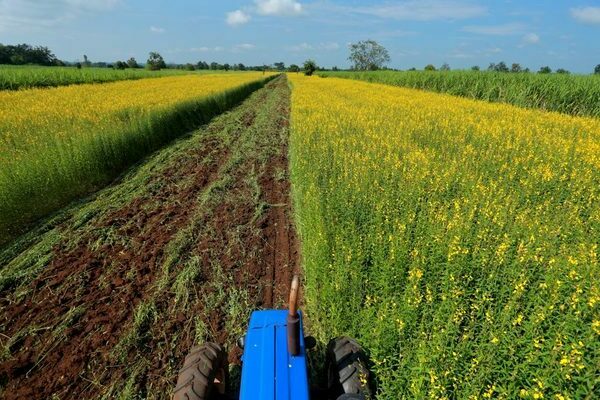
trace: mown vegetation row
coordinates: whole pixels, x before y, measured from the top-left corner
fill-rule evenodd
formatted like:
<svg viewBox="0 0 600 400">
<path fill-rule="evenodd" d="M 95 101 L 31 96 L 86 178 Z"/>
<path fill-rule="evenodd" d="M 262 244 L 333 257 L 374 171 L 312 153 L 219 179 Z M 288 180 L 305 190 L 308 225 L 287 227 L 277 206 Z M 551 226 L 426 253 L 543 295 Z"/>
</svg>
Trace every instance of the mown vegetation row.
<svg viewBox="0 0 600 400">
<path fill-rule="evenodd" d="M 498 72 L 460 71 L 358 71 L 354 72 L 320 72 L 318 75 L 361 80 L 372 82 L 427 90 L 493 102 L 503 102 L 522 107 L 535 108 L 580 116 L 600 116 L 600 75 L 582 76 L 562 74 L 502 73 Z"/>
<path fill-rule="evenodd" d="M 531 110 L 415 90 L 348 80 L 290 75 L 293 84 L 292 105 L 291 174 L 306 280 L 305 297 L 311 330 L 322 341 L 340 333 L 358 337 L 371 352 L 381 399 L 414 398 L 584 399 L 600 397 L 600 263 L 600 120 Z"/>
<path fill-rule="evenodd" d="M 112 83 L 103 85 L 84 85 L 0 93 L 0 111 L 3 117 L 0 123 L 0 244 L 22 230 L 26 224 L 64 205 L 69 201 L 104 185 L 133 163 L 170 140 L 194 128 L 235 105 L 265 83 L 265 77 L 260 73 L 242 73 L 238 74 L 215 74 L 200 76 L 195 75 Z"/>
</svg>

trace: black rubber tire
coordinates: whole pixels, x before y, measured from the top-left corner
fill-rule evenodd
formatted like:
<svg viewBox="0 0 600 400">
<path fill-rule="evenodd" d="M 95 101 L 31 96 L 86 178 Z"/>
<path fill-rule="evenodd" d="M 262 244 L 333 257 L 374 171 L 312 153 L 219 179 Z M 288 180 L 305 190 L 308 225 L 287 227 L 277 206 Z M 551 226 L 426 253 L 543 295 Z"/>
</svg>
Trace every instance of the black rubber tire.
<svg viewBox="0 0 600 400">
<path fill-rule="evenodd" d="M 331 340 L 327 347 L 328 379 L 328 387 L 331 399 L 335 399 L 345 394 L 357 396 L 352 398 L 371 398 L 370 381 L 370 373 L 368 367 L 368 358 L 365 352 L 359 344 L 354 340 L 348 337 L 343 336 Z"/>
<path fill-rule="evenodd" d="M 208 343 L 192 348 L 185 359 L 183 368 L 179 372 L 178 380 L 173 396 L 173 400 L 209 400 L 213 391 L 215 377 L 220 370 L 227 374 L 227 354 L 223 348 L 219 345 L 214 343 Z"/>
</svg>

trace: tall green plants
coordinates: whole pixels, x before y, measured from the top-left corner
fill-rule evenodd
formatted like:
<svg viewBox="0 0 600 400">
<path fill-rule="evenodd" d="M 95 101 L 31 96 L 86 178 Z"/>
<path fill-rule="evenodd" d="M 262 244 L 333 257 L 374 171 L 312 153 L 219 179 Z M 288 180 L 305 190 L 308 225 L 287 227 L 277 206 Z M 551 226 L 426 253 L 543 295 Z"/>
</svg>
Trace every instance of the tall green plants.
<svg viewBox="0 0 600 400">
<path fill-rule="evenodd" d="M 226 74 L 178 77 L 114 83 L 105 85 L 84 85 L 50 89 L 0 93 L 0 109 L 4 116 L 0 123 L 0 244 L 22 231 L 25 225 L 61 207 L 71 200 L 97 189 L 118 175 L 125 168 L 176 137 L 187 132 L 237 104 L 272 77 L 256 73 Z"/>
<path fill-rule="evenodd" d="M 494 72 L 458 71 L 408 71 L 404 72 L 392 71 L 376 71 L 374 72 L 320 72 L 320 76 L 328 76 L 361 80 L 386 84 L 427 90 L 494 102 L 504 102 L 522 107 L 535 108 L 575 115 L 600 117 L 600 79 L 596 76 L 582 76 L 562 74 L 502 73 Z"/>
</svg>

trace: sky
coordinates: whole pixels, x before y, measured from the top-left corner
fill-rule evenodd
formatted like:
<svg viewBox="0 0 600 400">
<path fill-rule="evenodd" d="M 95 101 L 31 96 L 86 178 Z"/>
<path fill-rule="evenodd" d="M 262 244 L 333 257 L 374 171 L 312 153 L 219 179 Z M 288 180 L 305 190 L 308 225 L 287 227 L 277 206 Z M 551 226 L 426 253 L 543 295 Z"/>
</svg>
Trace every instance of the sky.
<svg viewBox="0 0 600 400">
<path fill-rule="evenodd" d="M 454 69 L 478 65 L 485 67 L 492 62 L 518 63 L 535 71 L 544 65 L 589 74 L 600 61 L 600 0 L 399 0 L 395 1 L 381 0 L 349 1 L 333 0 L 170 0 L 0 0 L 0 44 L 26 43 L 47 46 L 61 59 L 68 61 L 82 60 L 85 53 L 91 61 L 116 61 L 134 57 L 140 62 L 146 61 L 149 51 L 159 51 L 167 62 L 181 63 L 201 61 L 258 65 L 280 62 L 300 64 L 310 58 L 325 67 L 348 67 L 348 45 L 359 40 L 373 39 L 387 48 L 391 58 L 390 67 L 402 69 L 421 68 L 430 63 L 438 66 L 446 62 Z"/>
</svg>

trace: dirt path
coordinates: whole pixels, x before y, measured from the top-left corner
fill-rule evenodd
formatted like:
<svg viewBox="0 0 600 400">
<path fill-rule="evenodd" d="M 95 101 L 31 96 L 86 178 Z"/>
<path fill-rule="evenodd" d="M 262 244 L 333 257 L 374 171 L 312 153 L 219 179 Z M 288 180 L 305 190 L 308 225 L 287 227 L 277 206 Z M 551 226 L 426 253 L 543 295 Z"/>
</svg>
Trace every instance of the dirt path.
<svg viewBox="0 0 600 400">
<path fill-rule="evenodd" d="M 0 342 L 4 349 L 0 361 L 0 392 L 2 399 L 51 398 L 69 399 L 134 397 L 169 398 L 178 370 L 185 353 L 196 341 L 213 340 L 229 345 L 231 362 L 239 361 L 240 350 L 233 345 L 245 328 L 249 314 L 254 308 L 284 305 L 291 276 L 298 271 L 298 245 L 292 221 L 287 164 L 289 89 L 283 77 L 268 84 L 240 106 L 189 137 L 154 155 L 116 184 L 89 201 L 66 211 L 39 231 L 4 251 L 0 258 L 6 265 L 0 266 Z"/>
</svg>

